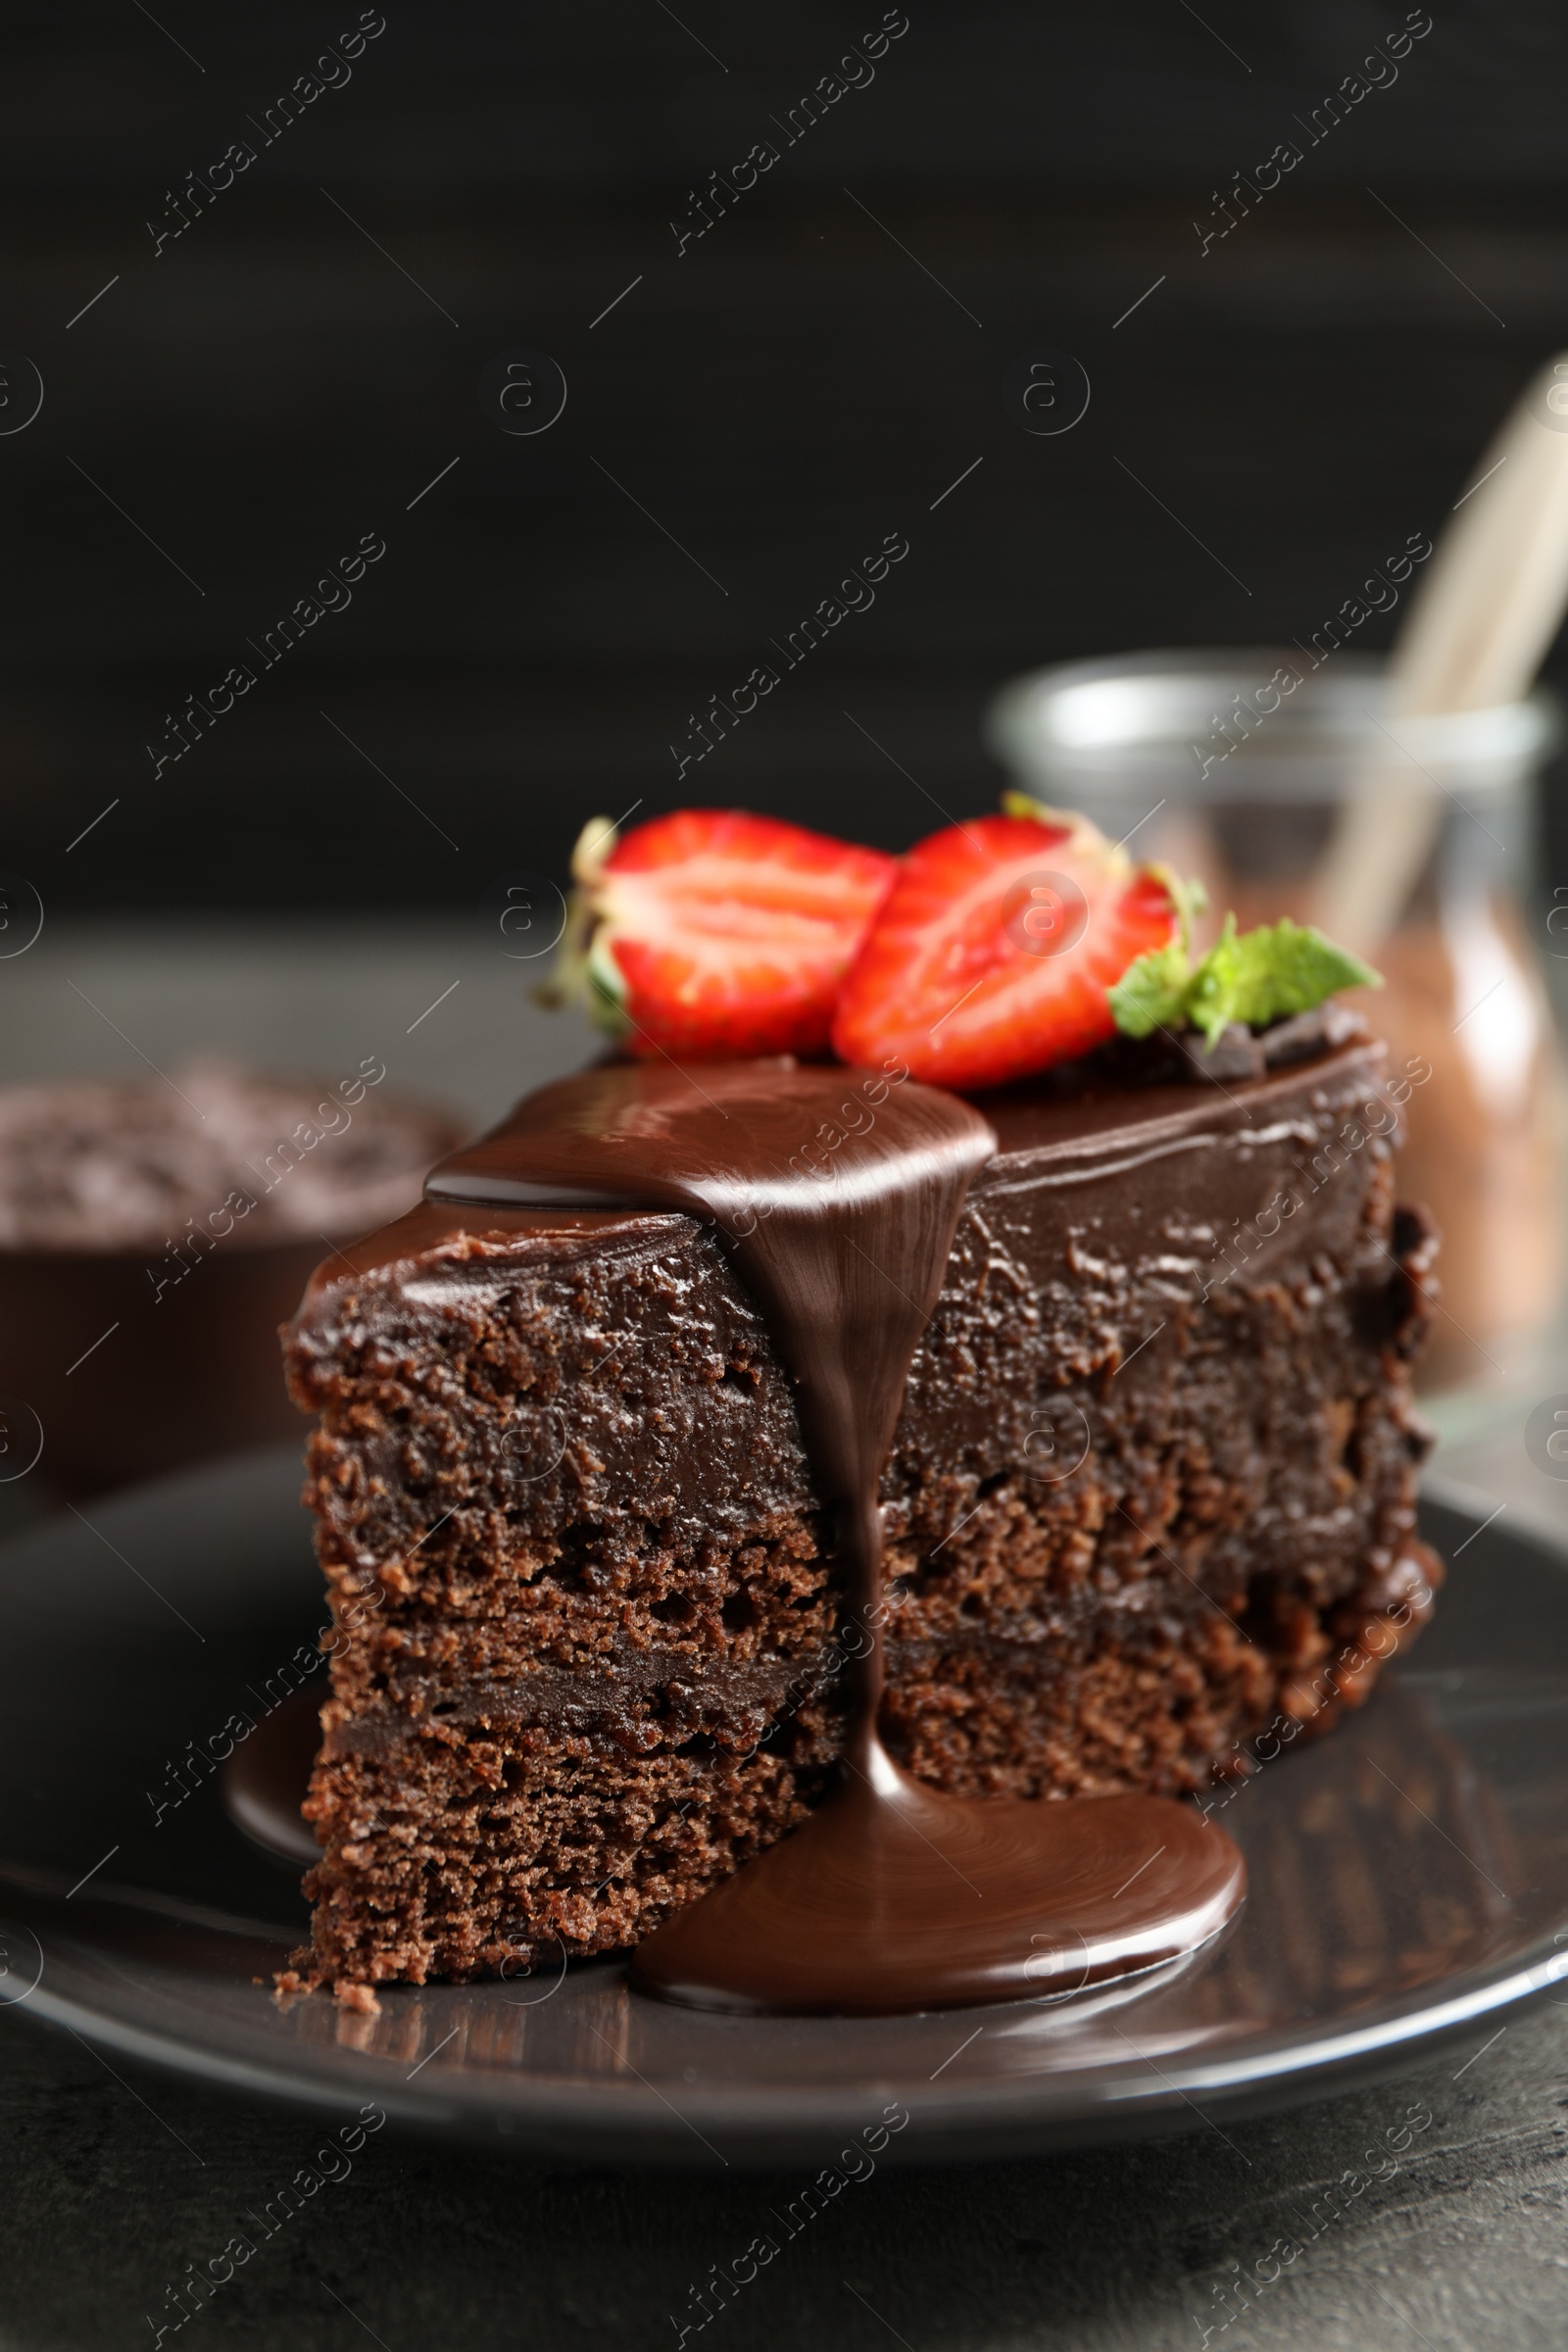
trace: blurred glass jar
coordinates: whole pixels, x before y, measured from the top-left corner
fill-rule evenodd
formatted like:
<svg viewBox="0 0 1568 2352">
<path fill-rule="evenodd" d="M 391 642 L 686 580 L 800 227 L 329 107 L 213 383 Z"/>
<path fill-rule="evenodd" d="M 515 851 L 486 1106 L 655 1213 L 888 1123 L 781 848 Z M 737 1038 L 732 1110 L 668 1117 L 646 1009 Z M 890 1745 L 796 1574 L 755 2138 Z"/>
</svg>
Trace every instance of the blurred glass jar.
<svg viewBox="0 0 1568 2352">
<path fill-rule="evenodd" d="M 1400 1196 L 1427 1203 L 1441 1229 L 1443 1299 L 1424 1367 L 1427 1388 L 1448 1388 L 1492 1369 L 1497 1345 L 1549 1323 L 1559 1303 L 1564 1254 L 1564 1088 L 1561 1055 L 1525 911 L 1536 777 L 1559 731 L 1555 707 L 1544 694 L 1502 708 L 1383 725 L 1384 662 L 1344 651 L 1318 668 L 1299 649 L 1149 654 L 1054 666 L 1010 683 L 989 710 L 985 738 L 1024 789 L 1053 805 L 1085 810 L 1111 839 L 1204 881 L 1210 904 L 1199 940 L 1205 945 L 1229 906 L 1242 924 L 1313 913 L 1315 883 L 1344 803 L 1379 765 L 1427 802 L 1434 846 L 1375 959 L 1387 982 L 1364 1008 L 1413 1081 L 1399 1164 Z"/>
</svg>

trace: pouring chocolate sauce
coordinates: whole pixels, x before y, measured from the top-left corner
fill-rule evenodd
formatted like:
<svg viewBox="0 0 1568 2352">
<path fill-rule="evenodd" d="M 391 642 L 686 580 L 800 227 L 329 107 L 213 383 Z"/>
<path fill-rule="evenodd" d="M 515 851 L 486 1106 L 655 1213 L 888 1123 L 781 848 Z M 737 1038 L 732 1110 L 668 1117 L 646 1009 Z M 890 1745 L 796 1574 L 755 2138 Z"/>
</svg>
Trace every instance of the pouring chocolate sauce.
<svg viewBox="0 0 1568 2352">
<path fill-rule="evenodd" d="M 969 1184 L 999 1146 L 987 1119 L 960 1097 L 883 1073 L 753 1060 L 684 1072 L 669 1064 L 612 1063 L 533 1095 L 500 1130 L 438 1166 L 425 1187 L 434 1200 L 493 1204 L 676 1208 L 712 1224 L 760 1309 L 795 1390 L 804 1440 L 844 1580 L 842 1642 L 852 1658 L 852 1707 L 837 1786 L 808 1821 L 642 1941 L 632 1958 L 632 1983 L 665 1999 L 729 2011 L 873 2015 L 1067 1993 L 1190 1952 L 1224 1926 L 1246 1891 L 1243 1858 L 1223 1834 L 1172 1799 L 1134 1795 L 1054 1801 L 956 1797 L 928 1788 L 896 1766 L 877 1734 L 884 1676 L 883 1536 L 878 1492 L 915 1349 L 935 1308 Z"/>
</svg>

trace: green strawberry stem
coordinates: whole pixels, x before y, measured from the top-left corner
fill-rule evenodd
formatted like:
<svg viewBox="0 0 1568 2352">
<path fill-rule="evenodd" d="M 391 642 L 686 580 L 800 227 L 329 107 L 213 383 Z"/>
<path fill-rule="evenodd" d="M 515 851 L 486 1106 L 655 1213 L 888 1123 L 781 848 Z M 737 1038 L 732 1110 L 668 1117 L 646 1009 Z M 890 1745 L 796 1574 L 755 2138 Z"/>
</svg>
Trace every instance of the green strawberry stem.
<svg viewBox="0 0 1568 2352">
<path fill-rule="evenodd" d="M 573 886 L 567 900 L 567 919 L 549 973 L 530 993 L 535 1003 L 551 1010 L 579 1004 L 594 1024 L 612 1038 L 622 1036 L 631 1028 L 620 1004 L 624 986 L 612 958 L 595 951 L 598 922 L 597 895 L 605 864 L 619 839 L 615 824 L 597 816 L 582 828 L 573 851 L 571 864 Z"/>
</svg>

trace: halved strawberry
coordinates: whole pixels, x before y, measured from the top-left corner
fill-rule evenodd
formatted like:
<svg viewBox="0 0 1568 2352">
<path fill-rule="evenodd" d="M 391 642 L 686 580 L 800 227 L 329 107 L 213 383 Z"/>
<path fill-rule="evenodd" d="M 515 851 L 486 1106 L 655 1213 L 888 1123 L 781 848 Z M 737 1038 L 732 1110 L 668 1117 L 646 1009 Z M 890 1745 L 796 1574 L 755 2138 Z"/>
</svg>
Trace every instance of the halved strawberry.
<svg viewBox="0 0 1568 2352">
<path fill-rule="evenodd" d="M 896 859 L 775 819 L 735 811 L 686 810 L 652 820 L 617 841 L 613 828 L 599 820 L 585 829 L 572 861 L 578 897 L 554 994 L 587 994 L 630 1053 L 708 1058 L 825 1052 L 837 987 L 893 879 Z"/>
<path fill-rule="evenodd" d="M 842 988 L 832 1031 L 833 1049 L 847 1062 L 875 1063 L 896 1055 L 915 1078 L 967 1090 L 1000 1084 L 1085 1053 L 1115 1033 L 1106 993 L 1137 956 L 1169 941 L 1179 920 L 1176 899 L 1157 870 L 1134 867 L 1123 849 L 1111 847 L 1090 821 L 1009 795 L 1003 815 L 987 816 L 930 837 L 911 850 Z"/>
</svg>

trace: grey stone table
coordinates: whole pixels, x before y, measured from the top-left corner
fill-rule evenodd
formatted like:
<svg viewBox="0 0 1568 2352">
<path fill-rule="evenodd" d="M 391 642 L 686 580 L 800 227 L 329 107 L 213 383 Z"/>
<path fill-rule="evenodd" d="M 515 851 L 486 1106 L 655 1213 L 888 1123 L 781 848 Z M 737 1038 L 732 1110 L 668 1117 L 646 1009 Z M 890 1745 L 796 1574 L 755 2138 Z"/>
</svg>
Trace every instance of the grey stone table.
<svg viewBox="0 0 1568 2352">
<path fill-rule="evenodd" d="M 1272 2346 L 1559 2350 L 1568 2336 L 1568 2009 L 1548 2009 L 1511 2024 L 1497 2039 L 1368 2092 L 1173 2139 L 963 2171 L 879 2172 L 844 2189 L 691 2344 L 853 2352 L 1000 2352 L 1022 2346 L 1196 2351 L 1253 2352 Z M 400 2139 L 387 2128 L 267 2241 L 191 2324 L 226 2344 L 341 2352 L 374 2341 L 388 2352 L 515 2352 L 518 2346 L 672 2347 L 710 2265 L 728 2265 L 805 2186 L 806 2173 L 648 2175 L 544 2167 Z M 27 2351 L 109 2352 L 151 2342 L 170 2288 L 242 2231 L 323 2143 L 310 2116 L 227 2100 L 131 2068 L 10 2015 L 0 2021 L 0 2343 Z M 1412 2111 L 1418 2123 L 1407 2150 L 1334 2220 L 1327 2194 Z M 1244 2309 L 1225 2281 L 1264 2267 L 1277 2239 L 1305 2244 L 1296 2262 Z"/>
<path fill-rule="evenodd" d="M 881 2171 L 845 2189 L 692 2344 L 985 2352 L 1030 2346 L 1260 2351 L 1263 2346 L 1557 2349 L 1568 2341 L 1568 1994 L 1495 2035 L 1372 2091 L 1166 2140 L 966 2171 Z M 592 2173 L 507 2161 L 398 2136 L 387 2128 L 268 2241 L 194 2322 L 215 2341 L 338 2352 L 578 2345 L 674 2346 L 710 2266 L 729 2264 L 805 2184 L 798 2175 Z M 498 955 L 473 927 L 326 925 L 51 928 L 25 957 L 0 967 L 0 1082 L 69 1069 L 139 1068 L 214 1048 L 273 1064 L 319 1066 L 377 1053 L 400 1083 L 435 1087 L 481 1120 L 584 1054 L 582 1031 L 529 1012 L 523 968 Z M 0 2352 L 153 2345 L 173 2284 L 223 2247 L 315 2155 L 323 2133 L 307 2114 L 247 2104 L 100 2058 L 82 2042 L 0 2010 Z M 1568 1490 L 1527 1460 L 1522 1428 L 1535 1401 L 1568 1386 L 1568 1339 L 1509 1359 L 1490 1392 L 1440 1409 L 1440 1464 L 1519 1515 L 1568 1530 Z M 1342 2183 L 1411 2111 L 1426 2117 L 1392 2170 L 1348 2200 Z M 1305 2250 L 1245 2305 L 1227 2282 L 1268 2272 L 1276 2239 Z"/>
</svg>

